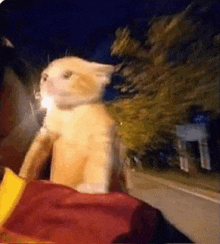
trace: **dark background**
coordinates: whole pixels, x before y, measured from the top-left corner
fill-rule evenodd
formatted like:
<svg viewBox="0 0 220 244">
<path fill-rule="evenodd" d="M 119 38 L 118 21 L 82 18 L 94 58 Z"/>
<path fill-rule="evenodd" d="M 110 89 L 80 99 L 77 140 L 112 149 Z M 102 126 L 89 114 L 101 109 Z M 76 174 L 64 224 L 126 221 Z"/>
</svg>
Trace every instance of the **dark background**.
<svg viewBox="0 0 220 244">
<path fill-rule="evenodd" d="M 11 40 L 15 47 L 17 54 L 34 67 L 41 68 L 54 59 L 66 55 L 76 55 L 80 57 L 105 63 L 110 63 L 115 64 L 121 61 L 115 57 L 112 57 L 110 53 L 110 46 L 113 44 L 116 28 L 128 26 L 131 30 L 132 36 L 142 41 L 152 19 L 159 16 L 173 14 L 183 10 L 193 1 L 181 0 L 144 0 L 82 0 L 78 1 L 70 0 L 5 0 L 0 6 L 0 36 L 5 36 Z M 199 6 L 211 6 L 212 10 L 212 14 L 205 17 L 219 19 L 219 12 L 220 6 L 218 1 L 194 1 Z M 108 89 L 106 100 L 111 100 L 117 95 L 111 85 Z M 114 84 L 117 83 L 119 78 L 114 78 Z M 195 8 L 194 15 L 198 14 Z"/>
</svg>

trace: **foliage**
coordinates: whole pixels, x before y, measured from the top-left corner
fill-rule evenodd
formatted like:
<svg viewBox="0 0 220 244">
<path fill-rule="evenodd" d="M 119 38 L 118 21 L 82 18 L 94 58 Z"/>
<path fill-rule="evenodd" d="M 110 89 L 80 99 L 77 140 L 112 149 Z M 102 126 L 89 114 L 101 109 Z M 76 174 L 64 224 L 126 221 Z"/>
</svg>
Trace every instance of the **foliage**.
<svg viewBox="0 0 220 244">
<path fill-rule="evenodd" d="M 190 105 L 195 104 L 201 105 L 207 110 L 217 110 L 219 102 L 218 85 L 219 36 L 219 32 L 209 24 L 201 24 L 201 20 L 190 16 L 190 7 L 183 12 L 173 16 L 161 17 L 155 20 L 146 34 L 146 40 L 143 45 L 132 37 L 128 27 L 117 29 L 115 41 L 112 46 L 112 55 L 124 57 L 125 64 L 122 73 L 126 78 L 126 82 L 121 86 L 126 88 L 132 85 L 139 92 L 136 98 L 123 101 L 118 101 L 111 105 L 109 105 L 109 109 L 119 124 L 122 137 L 127 147 L 140 150 L 144 150 L 146 145 L 156 148 L 166 143 L 175 139 L 175 124 L 188 122 L 187 110 Z M 129 56 L 130 62 L 125 62 Z"/>
</svg>

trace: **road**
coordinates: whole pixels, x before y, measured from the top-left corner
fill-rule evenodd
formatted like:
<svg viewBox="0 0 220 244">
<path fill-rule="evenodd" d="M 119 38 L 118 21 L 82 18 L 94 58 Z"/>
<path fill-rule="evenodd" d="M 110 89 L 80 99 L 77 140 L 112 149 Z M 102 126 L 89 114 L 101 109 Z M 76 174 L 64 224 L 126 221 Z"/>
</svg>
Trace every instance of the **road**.
<svg viewBox="0 0 220 244">
<path fill-rule="evenodd" d="M 178 189 L 175 189 L 175 183 L 173 188 L 166 185 L 160 183 L 156 180 L 151 177 L 148 177 L 148 175 L 136 172 L 132 172 L 130 175 L 129 188 L 130 188 L 129 193 L 133 196 L 144 201 L 153 206 L 161 210 L 166 218 L 181 231 L 190 238 L 196 243 L 215 244 L 220 244 L 220 202 L 217 198 L 213 201 L 209 198 L 203 197 L 199 195 L 195 195 L 191 194 L 186 191 L 182 191 Z"/>
</svg>

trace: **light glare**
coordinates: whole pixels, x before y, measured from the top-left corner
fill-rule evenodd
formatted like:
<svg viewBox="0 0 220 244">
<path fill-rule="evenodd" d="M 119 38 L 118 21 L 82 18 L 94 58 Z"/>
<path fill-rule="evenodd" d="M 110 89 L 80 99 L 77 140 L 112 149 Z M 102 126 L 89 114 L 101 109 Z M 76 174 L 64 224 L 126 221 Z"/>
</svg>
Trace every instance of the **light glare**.
<svg viewBox="0 0 220 244">
<path fill-rule="evenodd" d="M 51 110 L 53 106 L 53 102 L 52 98 L 48 97 L 44 97 L 42 101 L 41 102 L 42 107 L 43 107 L 50 111 Z"/>
</svg>

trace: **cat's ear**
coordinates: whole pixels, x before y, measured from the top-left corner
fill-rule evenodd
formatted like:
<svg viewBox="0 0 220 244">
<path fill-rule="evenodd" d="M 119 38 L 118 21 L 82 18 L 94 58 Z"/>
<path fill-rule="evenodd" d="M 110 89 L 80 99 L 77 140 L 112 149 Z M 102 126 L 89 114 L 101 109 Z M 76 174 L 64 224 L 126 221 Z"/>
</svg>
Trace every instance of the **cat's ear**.
<svg viewBox="0 0 220 244">
<path fill-rule="evenodd" d="M 104 64 L 102 64 L 93 62 L 91 63 L 92 65 L 92 69 L 93 67 L 95 71 L 98 72 L 103 72 L 112 74 L 115 70 L 115 66 L 114 65 Z"/>
<path fill-rule="evenodd" d="M 115 71 L 115 66 L 112 65 L 102 64 L 97 63 L 93 62 L 92 64 L 94 73 L 99 82 L 103 83 L 104 84 L 109 84 L 111 81 L 111 76 Z"/>
</svg>

